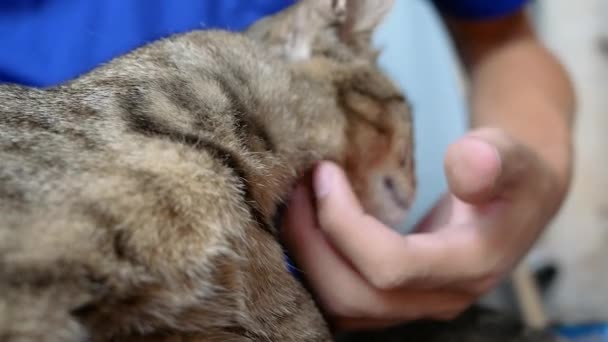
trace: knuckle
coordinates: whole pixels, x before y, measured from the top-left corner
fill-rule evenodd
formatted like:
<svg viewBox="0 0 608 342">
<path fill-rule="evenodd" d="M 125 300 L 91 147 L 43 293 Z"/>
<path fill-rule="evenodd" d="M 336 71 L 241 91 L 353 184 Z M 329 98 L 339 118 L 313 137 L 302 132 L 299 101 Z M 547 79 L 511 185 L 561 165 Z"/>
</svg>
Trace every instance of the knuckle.
<svg viewBox="0 0 608 342">
<path fill-rule="evenodd" d="M 347 317 L 356 315 L 359 311 L 357 307 L 350 301 L 346 301 L 338 299 L 328 303 L 326 309 L 331 316 L 340 317 Z"/>
<path fill-rule="evenodd" d="M 366 310 L 369 309 L 364 305 L 362 305 L 360 301 L 354 300 L 351 297 L 350 299 L 343 295 L 338 295 L 328 300 L 326 305 L 326 309 L 331 316 L 340 317 L 361 317 L 367 314 Z"/>
<path fill-rule="evenodd" d="M 368 280 L 375 289 L 382 290 L 391 290 L 400 287 L 402 284 L 403 280 L 398 271 L 397 272 L 398 268 L 391 266 L 391 263 L 383 263 L 383 266 L 377 267 L 370 267 L 367 276 Z"/>
<path fill-rule="evenodd" d="M 495 284 L 500 277 L 502 268 L 503 261 L 496 251 L 495 247 L 489 246 L 484 246 L 476 249 L 474 260 L 474 267 L 469 277 L 474 288 L 484 291 Z"/>
<path fill-rule="evenodd" d="M 336 229 L 336 228 L 340 223 L 341 222 L 337 219 L 334 211 L 325 209 L 326 208 L 321 208 L 318 213 L 318 218 L 320 226 L 322 227 L 324 231 L 328 231 L 330 232 Z"/>
</svg>

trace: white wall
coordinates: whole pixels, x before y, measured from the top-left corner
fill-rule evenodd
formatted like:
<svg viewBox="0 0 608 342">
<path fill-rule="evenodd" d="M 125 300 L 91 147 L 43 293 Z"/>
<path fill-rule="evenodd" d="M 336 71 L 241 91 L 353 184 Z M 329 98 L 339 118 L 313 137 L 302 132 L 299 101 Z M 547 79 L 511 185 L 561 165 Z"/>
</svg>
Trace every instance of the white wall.
<svg viewBox="0 0 608 342">
<path fill-rule="evenodd" d="M 599 47 L 599 40 L 603 32 L 608 38 L 608 0 L 539 0 L 536 15 L 540 30 L 546 43 L 559 57 L 572 75 L 579 98 L 576 133 L 576 169 L 571 193 L 561 213 L 547 232 L 538 248 L 529 256 L 532 262 L 548 258 L 557 260 L 561 266 L 561 273 L 556 286 L 547 296 L 547 309 L 551 318 L 573 322 L 601 320 L 608 321 L 608 49 L 604 54 Z"/>
</svg>

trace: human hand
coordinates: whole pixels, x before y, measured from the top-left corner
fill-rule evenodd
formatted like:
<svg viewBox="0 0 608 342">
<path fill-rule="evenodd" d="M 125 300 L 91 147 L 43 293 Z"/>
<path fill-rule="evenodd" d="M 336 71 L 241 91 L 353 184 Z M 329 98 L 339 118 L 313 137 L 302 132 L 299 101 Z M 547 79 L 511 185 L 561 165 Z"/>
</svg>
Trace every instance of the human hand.
<svg viewBox="0 0 608 342">
<path fill-rule="evenodd" d="M 285 243 L 336 329 L 343 330 L 381 327 L 416 319 L 450 319 L 462 312 L 480 296 L 495 286 L 525 255 L 559 207 L 563 195 L 552 169 L 530 149 L 495 128 L 473 131 L 449 147 L 445 160 L 446 172 L 450 191 L 411 235 L 401 235 L 365 213 L 351 190 L 343 172 L 332 163 L 323 163 L 314 171 L 314 185 L 317 209 L 315 213 L 313 196 L 307 186 L 301 185 L 296 190 L 287 211 L 282 232 Z"/>
</svg>

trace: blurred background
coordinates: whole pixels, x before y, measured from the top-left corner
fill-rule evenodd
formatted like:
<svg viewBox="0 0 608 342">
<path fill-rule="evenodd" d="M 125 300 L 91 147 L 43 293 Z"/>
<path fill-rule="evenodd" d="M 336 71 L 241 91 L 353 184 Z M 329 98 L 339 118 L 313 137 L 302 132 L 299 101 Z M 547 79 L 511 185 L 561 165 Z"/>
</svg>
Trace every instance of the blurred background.
<svg viewBox="0 0 608 342">
<path fill-rule="evenodd" d="M 537 0 L 534 4 L 534 14 L 538 29 L 548 47 L 555 53 L 569 71 L 575 85 L 579 102 L 576 126 L 576 167 L 570 194 L 560 213 L 529 257 L 529 261 L 534 267 L 545 266 L 550 262 L 556 267 L 553 282 L 548 285 L 544 297 L 547 314 L 551 319 L 569 323 L 608 322 L 608 119 L 608 0 Z"/>
<path fill-rule="evenodd" d="M 555 53 L 569 71 L 576 88 L 578 99 L 578 108 L 576 124 L 576 165 L 570 194 L 561 211 L 529 256 L 527 261 L 533 270 L 542 270 L 541 275 L 546 287 L 541 295 L 548 320 L 570 327 L 570 335 L 583 334 L 583 328 L 594 331 L 596 338 L 592 341 L 608 341 L 608 327 L 602 324 L 608 322 L 608 118 L 608 0 L 536 0 L 533 4 L 533 13 L 538 30 L 547 46 Z"/>
</svg>

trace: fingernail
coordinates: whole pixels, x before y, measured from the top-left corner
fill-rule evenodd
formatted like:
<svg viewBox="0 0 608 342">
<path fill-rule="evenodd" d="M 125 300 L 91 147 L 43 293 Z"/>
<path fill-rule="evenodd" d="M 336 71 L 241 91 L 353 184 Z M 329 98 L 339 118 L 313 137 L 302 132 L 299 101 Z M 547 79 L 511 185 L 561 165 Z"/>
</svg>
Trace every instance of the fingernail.
<svg viewBox="0 0 608 342">
<path fill-rule="evenodd" d="M 334 171 L 331 166 L 325 164 L 321 164 L 316 172 L 316 176 L 314 180 L 314 190 L 316 198 L 319 199 L 326 197 L 329 193 L 331 189 L 331 184 L 333 179 L 333 175 Z"/>
</svg>

